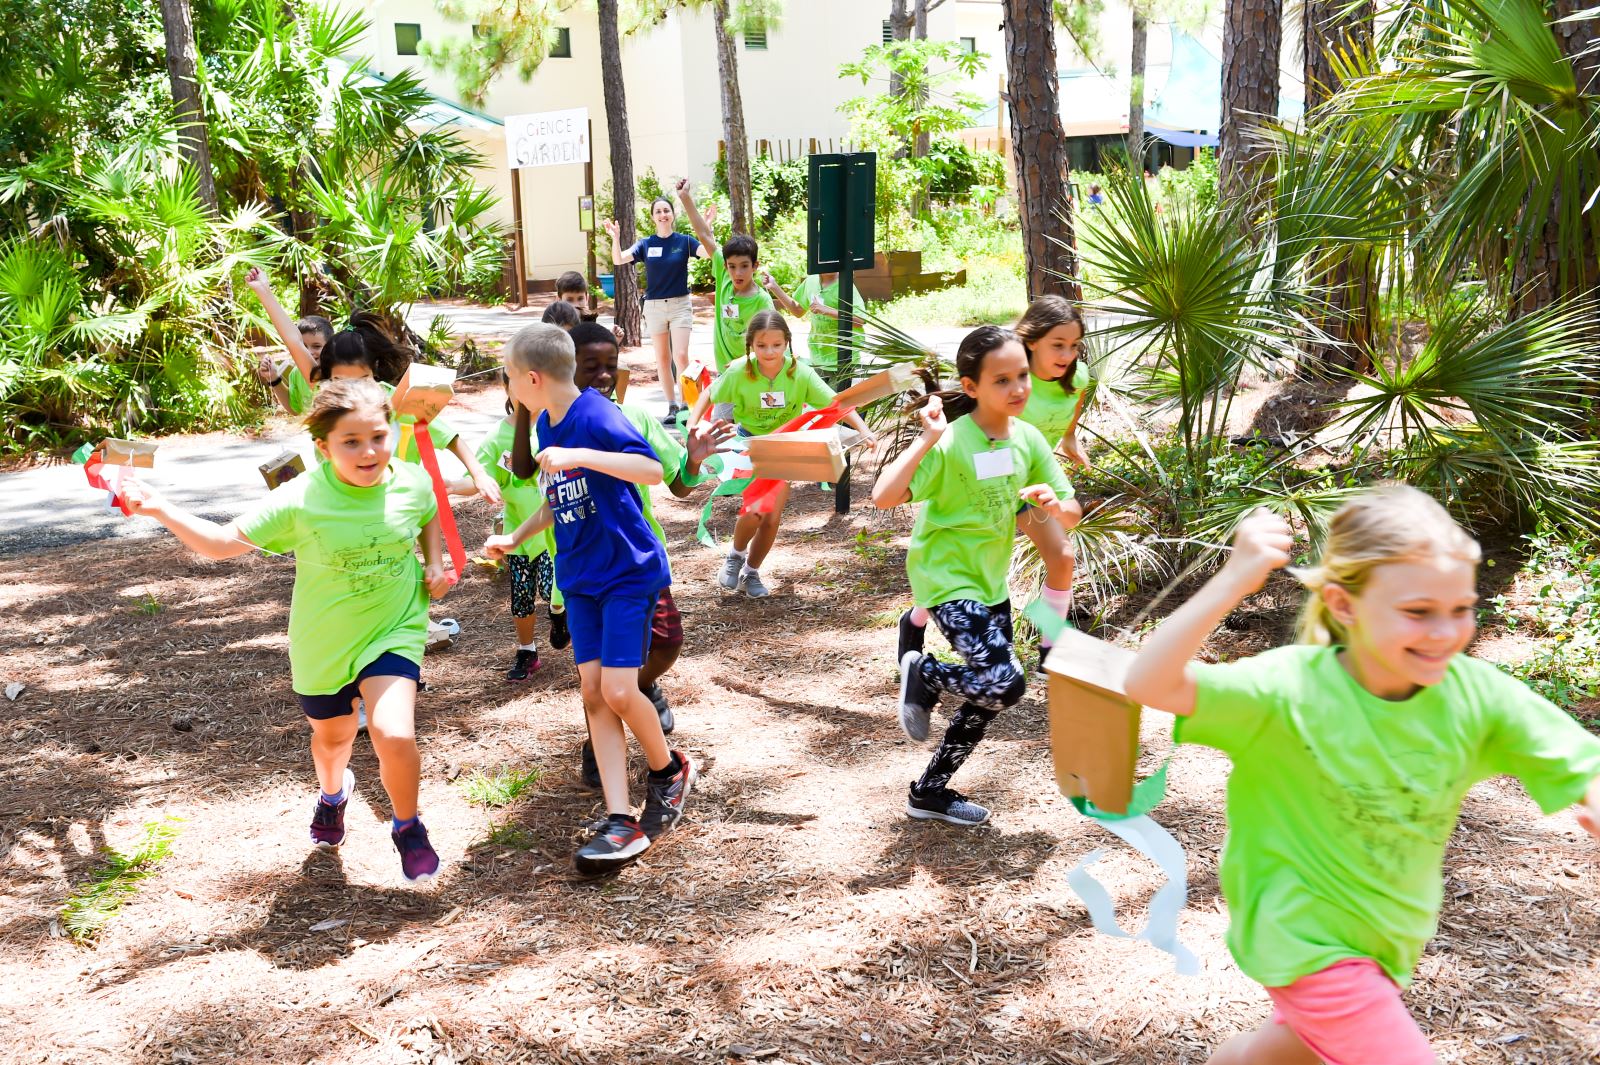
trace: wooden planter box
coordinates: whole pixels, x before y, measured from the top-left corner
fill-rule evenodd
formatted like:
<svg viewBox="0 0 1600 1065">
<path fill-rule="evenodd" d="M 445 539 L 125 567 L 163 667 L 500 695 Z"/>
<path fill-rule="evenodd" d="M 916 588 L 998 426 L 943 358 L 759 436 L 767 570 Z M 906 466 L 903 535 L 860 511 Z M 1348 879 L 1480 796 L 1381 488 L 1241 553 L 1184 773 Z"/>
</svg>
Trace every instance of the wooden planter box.
<svg viewBox="0 0 1600 1065">
<path fill-rule="evenodd" d="M 916 251 L 877 252 L 874 266 L 871 270 L 858 272 L 853 275 L 854 283 L 865 299 L 877 301 L 889 300 L 911 292 L 928 291 L 966 283 L 966 271 L 927 273 L 922 272 L 921 253 Z"/>
</svg>

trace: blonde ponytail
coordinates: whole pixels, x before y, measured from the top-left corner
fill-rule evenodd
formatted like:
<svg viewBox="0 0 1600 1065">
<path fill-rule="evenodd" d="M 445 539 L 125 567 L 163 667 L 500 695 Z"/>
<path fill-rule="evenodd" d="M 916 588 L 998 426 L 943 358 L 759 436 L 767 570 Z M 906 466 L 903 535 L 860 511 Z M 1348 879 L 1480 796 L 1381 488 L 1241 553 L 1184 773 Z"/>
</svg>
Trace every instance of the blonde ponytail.
<svg viewBox="0 0 1600 1065">
<path fill-rule="evenodd" d="M 1348 643 L 1349 633 L 1328 608 L 1321 591 L 1328 585 L 1338 585 L 1352 595 L 1359 595 L 1372 573 L 1380 565 L 1448 555 L 1476 565 L 1482 559 L 1479 544 L 1453 520 L 1440 504 L 1420 490 L 1404 485 L 1391 485 L 1367 491 L 1349 501 L 1333 516 L 1320 562 L 1301 576 L 1309 592 L 1296 629 L 1298 643 L 1328 645 Z"/>
</svg>

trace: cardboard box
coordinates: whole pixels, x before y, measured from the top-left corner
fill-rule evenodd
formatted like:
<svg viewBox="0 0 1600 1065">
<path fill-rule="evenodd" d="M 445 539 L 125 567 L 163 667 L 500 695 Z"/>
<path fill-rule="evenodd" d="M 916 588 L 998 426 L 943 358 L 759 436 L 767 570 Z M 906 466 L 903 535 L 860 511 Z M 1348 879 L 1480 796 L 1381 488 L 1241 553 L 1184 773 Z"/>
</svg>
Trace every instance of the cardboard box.
<svg viewBox="0 0 1600 1065">
<path fill-rule="evenodd" d="M 1116 813 L 1126 813 L 1131 798 L 1137 757 L 1141 707 L 1125 696 L 1125 678 L 1135 653 L 1066 627 L 1060 633 L 1044 665 L 1049 677 L 1048 701 L 1052 752 L 1057 785 L 1064 796 L 1085 796 L 1099 808 Z"/>
<path fill-rule="evenodd" d="M 699 360 L 691 361 L 680 376 L 680 387 L 685 405 L 692 407 L 704 391 L 709 389 L 715 377 L 715 372 L 711 366 Z"/>
<path fill-rule="evenodd" d="M 108 438 L 100 446 L 103 464 L 111 466 L 130 466 L 140 468 L 153 468 L 157 446 L 154 442 L 132 441 L 113 438 Z"/>
<path fill-rule="evenodd" d="M 306 468 L 303 457 L 296 451 L 285 451 L 269 462 L 258 467 L 269 489 L 272 490 L 304 473 Z"/>
<path fill-rule="evenodd" d="M 630 369 L 620 366 L 616 372 L 614 391 L 615 402 L 619 404 L 624 403 L 630 380 Z"/>
<path fill-rule="evenodd" d="M 845 454 L 838 427 L 817 430 L 806 430 L 753 437 L 748 440 L 748 450 L 755 477 L 798 482 L 833 482 L 841 477 L 845 468 Z"/>
<path fill-rule="evenodd" d="M 453 385 L 456 374 L 452 368 L 413 362 L 403 376 L 392 397 L 391 404 L 397 414 L 411 416 L 422 422 L 430 421 L 441 412 L 453 396 Z"/>
<path fill-rule="evenodd" d="M 914 387 L 919 382 L 914 367 L 908 364 L 897 364 L 838 392 L 833 401 L 839 406 L 860 407 Z"/>
</svg>

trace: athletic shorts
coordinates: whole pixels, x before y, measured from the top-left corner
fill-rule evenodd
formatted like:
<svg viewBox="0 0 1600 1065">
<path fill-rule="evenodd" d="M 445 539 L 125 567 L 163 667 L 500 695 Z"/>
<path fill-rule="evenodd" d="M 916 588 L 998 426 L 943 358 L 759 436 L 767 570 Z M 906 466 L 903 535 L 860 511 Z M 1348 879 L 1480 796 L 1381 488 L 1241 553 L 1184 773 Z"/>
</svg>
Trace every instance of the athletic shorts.
<svg viewBox="0 0 1600 1065">
<path fill-rule="evenodd" d="M 385 652 L 362 669 L 353 680 L 335 693 L 314 695 L 296 694 L 306 717 L 318 720 L 328 720 L 352 714 L 355 700 L 360 697 L 359 683 L 366 678 L 378 676 L 407 678 L 415 682 L 420 680 L 420 665 L 395 652 Z"/>
<path fill-rule="evenodd" d="M 694 324 L 691 297 L 685 296 L 656 300 L 645 300 L 643 306 L 645 323 L 648 334 L 652 337 L 660 335 L 670 329 L 692 330 Z"/>
<path fill-rule="evenodd" d="M 683 637 L 681 617 L 669 588 L 663 590 L 658 597 L 653 613 L 651 623 L 652 645 L 667 647 L 678 647 L 682 645 Z"/>
<path fill-rule="evenodd" d="M 1402 1001 L 1400 989 L 1376 962 L 1368 958 L 1350 958 L 1297 980 L 1287 987 L 1266 989 L 1275 1006 L 1272 1021 L 1287 1026 L 1328 1065 L 1434 1065 L 1437 1059 L 1422 1031 Z"/>
<path fill-rule="evenodd" d="M 579 665 L 598 659 L 603 668 L 638 668 L 642 666 L 650 648 L 652 619 L 659 595 L 612 595 L 602 599 L 590 596 L 570 595 L 565 599 L 575 664 Z"/>
</svg>

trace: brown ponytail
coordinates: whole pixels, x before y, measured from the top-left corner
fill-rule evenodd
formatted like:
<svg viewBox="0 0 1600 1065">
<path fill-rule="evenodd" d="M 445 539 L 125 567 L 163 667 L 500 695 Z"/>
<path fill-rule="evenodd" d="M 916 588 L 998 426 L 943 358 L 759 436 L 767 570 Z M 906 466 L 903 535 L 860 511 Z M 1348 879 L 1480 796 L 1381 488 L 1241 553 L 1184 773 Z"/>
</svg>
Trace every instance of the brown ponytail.
<svg viewBox="0 0 1600 1065">
<path fill-rule="evenodd" d="M 973 330 L 962 339 L 956 353 L 956 368 L 959 378 L 980 381 L 983 363 L 989 354 L 1020 338 L 1011 330 L 992 325 L 985 325 Z M 908 409 L 915 410 L 927 404 L 930 395 L 936 395 L 941 399 L 946 419 L 951 421 L 971 413 L 976 408 L 976 401 L 963 390 L 957 389 L 932 392 L 917 399 Z"/>
</svg>

